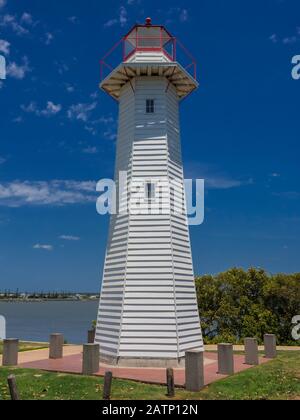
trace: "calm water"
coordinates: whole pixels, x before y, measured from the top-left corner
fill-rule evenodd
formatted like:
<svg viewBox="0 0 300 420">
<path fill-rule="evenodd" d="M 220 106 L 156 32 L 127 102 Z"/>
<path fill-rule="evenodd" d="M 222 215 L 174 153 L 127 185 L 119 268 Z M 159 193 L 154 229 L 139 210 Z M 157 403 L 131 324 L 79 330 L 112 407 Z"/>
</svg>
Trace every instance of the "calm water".
<svg viewBox="0 0 300 420">
<path fill-rule="evenodd" d="M 98 301 L 90 301 L 88 302 L 61 302 L 21 303 L 0 303 L 0 314 L 6 318 L 7 326 L 7 337 L 18 338 L 22 340 L 43 341 L 49 341 L 49 333 L 63 333 L 68 343 L 81 344 L 87 341 L 87 330 L 90 329 L 92 321 L 96 319 L 98 308 Z"/>
</svg>

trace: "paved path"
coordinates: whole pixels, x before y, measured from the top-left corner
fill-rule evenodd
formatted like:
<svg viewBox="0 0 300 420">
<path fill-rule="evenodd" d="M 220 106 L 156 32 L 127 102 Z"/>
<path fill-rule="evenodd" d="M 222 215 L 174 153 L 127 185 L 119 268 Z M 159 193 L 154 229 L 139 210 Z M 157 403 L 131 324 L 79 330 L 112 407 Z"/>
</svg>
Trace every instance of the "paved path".
<svg viewBox="0 0 300 420">
<path fill-rule="evenodd" d="M 280 351 L 300 351 L 300 346 L 277 346 L 277 350 Z M 217 351 L 217 345 L 205 345 L 205 350 L 208 352 L 212 352 Z M 233 345 L 234 351 L 244 351 L 244 345 Z M 264 351 L 264 346 L 259 346 L 259 351 Z"/>
<path fill-rule="evenodd" d="M 80 374 L 82 365 L 82 346 L 64 346 L 64 358 L 59 360 L 49 360 L 49 349 L 43 349 L 23 352 L 19 353 L 19 367 L 66 373 Z M 166 369 L 160 368 L 137 368 L 115 367 L 104 365 L 100 365 L 99 371 L 95 376 L 103 376 L 107 370 L 112 371 L 115 378 L 127 379 L 146 383 L 157 384 L 166 384 Z M 204 363 L 205 367 L 205 383 L 209 384 L 225 377 L 226 376 L 217 374 L 217 353 L 215 353 L 217 346 L 206 346 Z M 252 367 L 244 364 L 244 355 L 235 355 L 235 372 L 237 373 L 246 370 Z M 185 372 L 183 368 L 174 369 L 175 379 L 176 386 L 184 386 L 185 382 Z M 278 350 L 284 350 L 299 351 L 300 347 L 278 347 Z M 234 346 L 234 351 L 244 351 L 244 346 Z M 259 363 L 265 363 L 269 360 L 261 357 Z M 0 365 L 2 365 L 2 356 L 0 356 Z"/>
<path fill-rule="evenodd" d="M 57 360 L 49 360 L 49 350 L 45 349 L 25 352 L 19 354 L 19 368 L 25 368 L 38 369 L 48 371 L 67 373 L 80 374 L 82 365 L 82 346 L 66 346 L 64 349 L 64 358 Z M 137 368 L 115 367 L 104 365 L 100 365 L 99 372 L 94 376 L 103 376 L 107 370 L 112 371 L 115 378 L 126 379 L 146 383 L 166 385 L 166 369 L 162 368 Z M 205 384 L 207 385 L 227 376 L 217 374 L 217 353 L 205 352 Z M 174 369 L 175 381 L 176 386 L 184 387 L 185 381 L 185 370 L 181 368 Z M 244 364 L 244 356 L 240 355 L 235 355 L 235 372 L 241 372 L 252 367 Z M 260 363 L 266 363 L 269 359 L 260 358 Z"/>
</svg>

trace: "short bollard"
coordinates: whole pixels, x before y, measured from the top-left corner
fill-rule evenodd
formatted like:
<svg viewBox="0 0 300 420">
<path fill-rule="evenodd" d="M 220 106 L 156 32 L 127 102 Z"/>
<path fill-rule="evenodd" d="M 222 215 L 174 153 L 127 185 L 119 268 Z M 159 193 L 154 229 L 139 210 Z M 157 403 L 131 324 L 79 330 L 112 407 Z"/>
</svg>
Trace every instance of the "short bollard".
<svg viewBox="0 0 300 420">
<path fill-rule="evenodd" d="M 168 368 L 166 372 L 167 384 L 167 396 L 170 397 L 174 397 L 175 395 L 175 386 L 174 375 L 174 371 L 172 368 Z"/>
<path fill-rule="evenodd" d="M 218 372 L 219 374 L 228 375 L 232 375 L 234 372 L 234 364 L 233 345 L 231 344 L 218 344 Z"/>
<path fill-rule="evenodd" d="M 88 331 L 88 341 L 86 341 L 90 344 L 93 344 L 95 341 L 95 334 L 96 330 L 94 329 L 92 329 Z"/>
<path fill-rule="evenodd" d="M 64 338 L 62 334 L 51 334 L 50 339 L 49 358 L 52 359 L 59 359 L 63 358 L 63 352 Z"/>
<path fill-rule="evenodd" d="M 17 339 L 7 339 L 3 340 L 3 354 L 2 365 L 5 366 L 17 366 L 18 364 L 18 360 L 19 340 Z"/>
<path fill-rule="evenodd" d="M 244 342 L 245 348 L 245 364 L 250 365 L 259 365 L 259 361 L 258 344 L 257 339 L 253 338 L 245 338 Z"/>
<path fill-rule="evenodd" d="M 20 400 L 20 398 L 16 382 L 16 379 L 14 375 L 10 375 L 7 380 L 10 393 L 11 399 L 12 400 Z"/>
<path fill-rule="evenodd" d="M 201 390 L 204 386 L 204 354 L 202 351 L 194 350 L 190 350 L 185 353 L 185 366 L 186 386 L 186 390 L 193 392 L 197 392 Z"/>
<path fill-rule="evenodd" d="M 83 375 L 92 375 L 98 372 L 99 371 L 100 357 L 100 348 L 99 344 L 84 344 L 83 347 L 83 358 L 82 371 Z"/>
<path fill-rule="evenodd" d="M 110 400 L 111 396 L 112 381 L 113 377 L 112 372 L 106 372 L 105 374 L 104 381 L 103 396 L 103 400 Z"/>
<path fill-rule="evenodd" d="M 276 340 L 276 336 L 272 334 L 266 334 L 265 333 L 264 338 L 265 358 L 273 359 L 277 357 Z"/>
</svg>

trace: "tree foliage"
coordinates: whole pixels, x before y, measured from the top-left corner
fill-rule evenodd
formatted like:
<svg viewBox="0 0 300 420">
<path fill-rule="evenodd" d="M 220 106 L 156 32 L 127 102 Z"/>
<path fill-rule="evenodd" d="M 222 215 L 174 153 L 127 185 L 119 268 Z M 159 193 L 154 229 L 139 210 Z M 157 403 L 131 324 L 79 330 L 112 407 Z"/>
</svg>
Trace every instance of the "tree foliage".
<svg viewBox="0 0 300 420">
<path fill-rule="evenodd" d="M 206 343 L 227 342 L 240 343 L 246 337 L 256 337 L 261 344 L 264 333 L 272 333 L 277 335 L 279 345 L 295 344 L 300 344 L 293 340 L 291 334 L 292 326 L 291 322 L 293 317 L 300 314 L 300 274 L 285 274 L 269 275 L 264 270 L 251 268 L 247 271 L 238 268 L 234 268 L 228 271 L 215 276 L 207 275 L 196 278 L 196 287 L 204 339 Z"/>
</svg>

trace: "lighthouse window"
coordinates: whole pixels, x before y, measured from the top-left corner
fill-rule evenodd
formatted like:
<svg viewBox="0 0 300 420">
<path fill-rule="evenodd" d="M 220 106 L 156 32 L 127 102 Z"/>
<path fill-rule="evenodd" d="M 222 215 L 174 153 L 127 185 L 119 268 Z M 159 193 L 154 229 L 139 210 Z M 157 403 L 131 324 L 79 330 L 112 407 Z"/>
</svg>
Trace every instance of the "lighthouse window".
<svg viewBox="0 0 300 420">
<path fill-rule="evenodd" d="M 147 182 L 146 185 L 146 192 L 145 190 L 146 195 L 146 199 L 150 200 L 154 200 L 155 198 L 155 184 L 150 182 Z"/>
<path fill-rule="evenodd" d="M 154 100 L 152 99 L 147 99 L 146 102 L 146 113 L 154 113 Z"/>
</svg>

